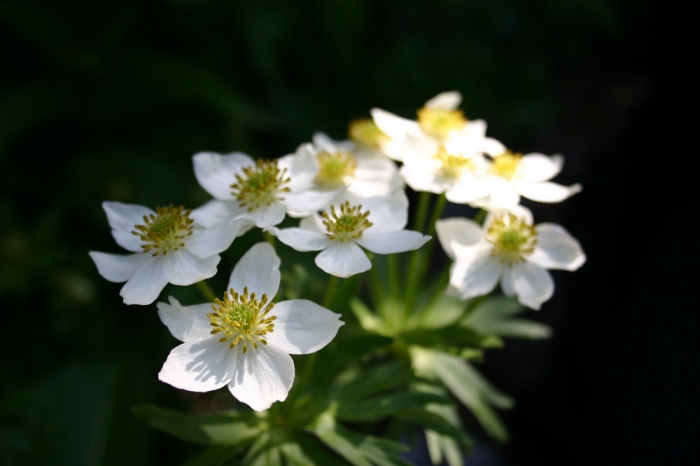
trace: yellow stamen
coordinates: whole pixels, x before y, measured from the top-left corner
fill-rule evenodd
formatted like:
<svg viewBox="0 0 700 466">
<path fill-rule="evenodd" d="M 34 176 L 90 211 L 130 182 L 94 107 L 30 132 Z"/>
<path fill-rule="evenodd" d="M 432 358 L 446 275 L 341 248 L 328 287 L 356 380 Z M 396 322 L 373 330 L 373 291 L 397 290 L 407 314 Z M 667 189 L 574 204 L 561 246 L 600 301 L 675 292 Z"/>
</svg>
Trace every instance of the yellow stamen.
<svg viewBox="0 0 700 466">
<path fill-rule="evenodd" d="M 330 215 L 327 211 L 322 213 L 323 223 L 327 231 L 326 236 L 332 240 L 344 242 L 359 239 L 367 228 L 371 227 L 372 223 L 367 220 L 370 213 L 369 211 L 362 212 L 362 205 L 352 206 L 347 201 L 340 205 L 340 210 L 337 212 L 334 206 L 330 206 Z"/>
<path fill-rule="evenodd" d="M 364 119 L 358 119 L 351 122 L 348 130 L 349 138 L 354 142 L 365 147 L 378 148 L 389 139 L 369 117 Z"/>
<path fill-rule="evenodd" d="M 143 216 L 144 224 L 135 225 L 134 229 L 131 233 L 137 236 L 145 243 L 141 245 L 144 254 L 153 251 L 152 256 L 156 256 L 160 254 L 164 256 L 170 251 L 176 251 L 185 246 L 184 239 L 192 235 L 193 229 L 193 221 L 190 217 L 191 210 L 186 210 L 181 206 L 176 208 L 170 204 L 169 206 L 156 208 L 156 215 L 152 214 Z"/>
<path fill-rule="evenodd" d="M 490 169 L 491 172 L 506 179 L 513 179 L 517 176 L 522 158 L 522 154 L 509 151 L 492 158 L 493 163 Z"/>
<path fill-rule="evenodd" d="M 336 189 L 347 185 L 353 175 L 357 165 L 355 157 L 348 151 L 340 151 L 334 152 L 322 151 L 316 155 L 319 167 L 319 171 L 314 180 L 318 186 L 328 189 Z"/>
<path fill-rule="evenodd" d="M 489 225 L 486 234 L 486 240 L 494 245 L 490 255 L 499 257 L 501 262 L 510 266 L 524 261 L 526 256 L 533 253 L 537 242 L 537 234 L 534 226 L 510 213 L 506 213 L 493 219 Z"/>
<path fill-rule="evenodd" d="M 442 145 L 434 156 L 434 159 L 438 166 L 438 173 L 445 178 L 451 179 L 455 179 L 459 178 L 464 170 L 473 170 L 475 169 L 473 161 L 469 157 L 465 157 L 460 154 L 450 154 Z"/>
<path fill-rule="evenodd" d="M 418 118 L 418 122 L 423 130 L 430 135 L 439 139 L 445 139 L 452 131 L 461 129 L 467 124 L 467 120 L 461 110 L 450 110 L 438 108 L 429 108 L 423 107 L 417 111 Z"/>
<path fill-rule="evenodd" d="M 282 200 L 279 194 L 291 191 L 288 186 L 284 186 L 290 182 L 286 168 L 280 169 L 276 160 L 257 160 L 255 164 L 244 168 L 242 175 L 236 174 L 236 182 L 231 185 L 232 195 L 236 197 L 240 206 L 246 208 L 250 212 L 264 205 L 270 205 L 275 202 Z"/>
</svg>

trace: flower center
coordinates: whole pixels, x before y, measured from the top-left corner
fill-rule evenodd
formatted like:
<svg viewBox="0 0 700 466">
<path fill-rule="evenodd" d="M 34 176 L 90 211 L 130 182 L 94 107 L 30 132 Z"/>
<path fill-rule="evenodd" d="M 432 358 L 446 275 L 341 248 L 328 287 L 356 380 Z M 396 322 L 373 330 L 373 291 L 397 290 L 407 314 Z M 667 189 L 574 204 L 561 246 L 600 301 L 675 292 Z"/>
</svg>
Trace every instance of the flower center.
<svg viewBox="0 0 700 466">
<path fill-rule="evenodd" d="M 257 160 L 254 165 L 243 168 L 242 175 L 236 174 L 236 182 L 231 185 L 232 195 L 237 198 L 240 207 L 247 207 L 248 212 L 255 210 L 264 205 L 268 206 L 273 203 L 282 200 L 279 194 L 289 192 L 290 188 L 284 185 L 289 183 L 290 179 L 287 175 L 287 168 L 280 169 L 276 160 Z"/>
<path fill-rule="evenodd" d="M 525 261 L 524 256 L 532 254 L 537 243 L 537 234 L 533 225 L 528 224 L 525 220 L 520 219 L 511 213 L 509 213 L 494 219 L 490 224 L 486 233 L 486 240 L 493 244 L 491 256 L 498 256 L 501 262 L 510 266 Z"/>
<path fill-rule="evenodd" d="M 522 157 L 522 154 L 512 152 L 508 151 L 500 155 L 493 157 L 492 161 L 493 163 L 490 169 L 491 172 L 506 179 L 514 179 L 517 175 Z"/>
<path fill-rule="evenodd" d="M 357 165 L 356 159 L 349 151 L 340 151 L 334 152 L 322 151 L 316 155 L 319 167 L 319 171 L 315 178 L 316 184 L 323 188 L 334 189 L 345 186 L 353 175 Z"/>
<path fill-rule="evenodd" d="M 379 148 L 388 138 L 375 123 L 372 119 L 368 118 L 354 120 L 349 127 L 349 137 L 353 142 L 366 147 Z"/>
<path fill-rule="evenodd" d="M 474 165 L 471 159 L 460 154 L 450 154 L 442 145 L 434 156 L 434 159 L 438 166 L 438 171 L 444 178 L 453 179 L 459 178 L 464 170 L 474 170 Z"/>
<path fill-rule="evenodd" d="M 362 205 L 352 206 L 347 201 L 340 205 L 339 213 L 332 204 L 330 207 L 330 215 L 327 211 L 322 213 L 323 223 L 327 231 L 326 236 L 332 240 L 344 242 L 359 239 L 367 228 L 371 227 L 372 223 L 368 221 L 369 211 L 362 212 Z"/>
<path fill-rule="evenodd" d="M 222 333 L 222 337 L 219 341 L 223 343 L 230 342 L 230 348 L 234 348 L 238 343 L 242 343 L 244 355 L 250 346 L 254 349 L 258 349 L 258 344 L 266 345 L 265 335 L 273 332 L 275 316 L 267 316 L 274 307 L 274 302 L 268 302 L 268 297 L 264 293 L 259 301 L 254 293 L 249 295 L 247 287 L 244 287 L 243 293 L 239 294 L 231 288 L 224 295 L 224 300 L 215 299 L 215 303 L 211 305 L 214 312 L 207 315 L 213 328 L 211 332 L 212 335 Z"/>
<path fill-rule="evenodd" d="M 461 110 L 451 110 L 436 108 L 427 108 L 423 107 L 417 111 L 418 118 L 418 122 L 423 130 L 430 135 L 439 139 L 445 139 L 451 131 L 461 129 L 466 125 L 467 121 Z"/>
<path fill-rule="evenodd" d="M 141 245 L 144 254 L 153 251 L 152 256 L 156 256 L 161 253 L 164 257 L 170 251 L 175 251 L 185 246 L 184 240 L 193 233 L 193 221 L 190 217 L 191 210 L 186 210 L 181 206 L 177 208 L 171 205 L 166 207 L 156 207 L 156 215 L 152 214 L 143 217 L 144 223 L 135 226 L 131 233 L 137 236 L 145 243 Z"/>
</svg>

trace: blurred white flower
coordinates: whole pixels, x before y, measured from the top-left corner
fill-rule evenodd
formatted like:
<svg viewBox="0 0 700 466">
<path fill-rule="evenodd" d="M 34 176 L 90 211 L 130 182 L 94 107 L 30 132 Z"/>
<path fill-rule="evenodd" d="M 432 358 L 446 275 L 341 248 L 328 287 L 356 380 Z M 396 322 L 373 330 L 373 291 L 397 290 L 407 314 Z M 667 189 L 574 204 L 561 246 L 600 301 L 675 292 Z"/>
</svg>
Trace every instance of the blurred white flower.
<svg viewBox="0 0 700 466">
<path fill-rule="evenodd" d="M 219 254 L 230 246 L 236 236 L 242 233 L 246 226 L 244 222 L 237 221 L 216 224 L 206 229 L 198 220 L 207 217 L 197 210 L 191 211 L 177 206 L 158 207 L 155 211 L 143 206 L 104 201 L 103 206 L 115 240 L 119 245 L 134 254 L 119 255 L 93 251 L 89 252 L 101 275 L 109 281 L 118 283 L 126 282 L 120 292 L 126 304 L 150 305 L 168 283 L 184 286 L 190 285 L 215 275 L 220 258 Z"/>
<path fill-rule="evenodd" d="M 338 315 L 308 300 L 291 300 L 273 303 L 280 281 L 280 260 L 269 243 L 257 243 L 245 254 L 234 268 L 223 300 L 191 306 L 183 306 L 171 296 L 169 304 L 158 303 L 159 316 L 175 338 L 183 342 L 171 351 L 159 374 L 160 380 L 181 389 L 197 392 L 207 392 L 226 386 L 235 398 L 258 411 L 267 409 L 276 401 L 284 401 L 294 381 L 295 369 L 291 354 L 308 354 L 318 351 L 329 343 L 343 324 Z"/>
<path fill-rule="evenodd" d="M 450 272 L 450 292 L 466 299 L 490 293 L 500 281 L 502 291 L 507 296 L 517 296 L 520 303 L 536 310 L 553 295 L 554 284 L 548 269 L 576 270 L 585 262 L 586 257 L 579 244 L 568 232 L 558 225 L 550 223 L 543 223 L 533 226 L 530 212 L 521 208 L 527 215 L 517 216 L 511 212 L 489 215 L 483 227 L 468 218 L 452 218 L 436 221 L 436 231 L 440 242 L 447 255 L 454 260 Z"/>
<path fill-rule="evenodd" d="M 299 251 L 322 251 L 315 257 L 315 263 L 323 270 L 332 275 L 344 278 L 371 269 L 371 263 L 361 248 L 366 249 L 377 254 L 389 254 L 418 249 L 431 238 L 418 232 L 405 230 L 408 217 L 408 199 L 402 189 L 389 196 L 377 196 L 366 199 L 360 204 L 352 204 L 348 201 L 332 206 L 320 215 L 314 214 L 301 220 L 299 227 L 279 229 L 274 228 L 270 231 L 282 242 Z"/>
</svg>

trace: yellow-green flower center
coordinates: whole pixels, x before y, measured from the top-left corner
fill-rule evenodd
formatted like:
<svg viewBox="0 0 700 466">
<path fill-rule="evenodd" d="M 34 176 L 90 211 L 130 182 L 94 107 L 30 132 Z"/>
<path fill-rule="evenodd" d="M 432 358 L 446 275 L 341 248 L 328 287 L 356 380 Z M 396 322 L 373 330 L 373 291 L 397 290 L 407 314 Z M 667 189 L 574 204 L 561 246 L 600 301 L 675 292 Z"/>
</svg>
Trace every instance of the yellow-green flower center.
<svg viewBox="0 0 700 466">
<path fill-rule="evenodd" d="M 322 212 L 323 223 L 327 231 L 326 236 L 332 240 L 337 241 L 345 242 L 359 239 L 367 228 L 371 227 L 372 223 L 368 221 L 369 211 L 362 211 L 362 205 L 352 206 L 347 201 L 340 205 L 339 211 L 336 210 L 334 206 L 330 205 L 330 213 L 326 212 Z"/>
<path fill-rule="evenodd" d="M 491 255 L 499 258 L 501 262 L 510 266 L 524 261 L 526 256 L 533 253 L 537 242 L 537 234 L 534 226 L 510 213 L 492 219 L 486 233 L 486 240 L 493 244 Z"/>
<path fill-rule="evenodd" d="M 383 142 L 387 141 L 388 137 L 382 132 L 372 119 L 368 118 L 363 119 L 358 119 L 351 122 L 348 133 L 351 140 L 360 145 L 373 148 L 379 148 Z"/>
<path fill-rule="evenodd" d="M 265 335 L 273 332 L 275 316 L 267 316 L 274 307 L 274 302 L 268 302 L 268 296 L 264 293 L 259 301 L 254 293 L 249 295 L 247 287 L 244 287 L 243 294 L 238 293 L 231 288 L 224 295 L 223 301 L 217 298 L 212 306 L 214 312 L 207 315 L 213 328 L 211 334 L 223 334 L 219 341 L 223 343 L 229 342 L 231 349 L 241 342 L 244 355 L 247 351 L 249 346 L 254 349 L 258 349 L 258 344 L 267 345 Z"/>
<path fill-rule="evenodd" d="M 344 186 L 348 184 L 349 180 L 353 175 L 357 165 L 355 157 L 348 151 L 341 151 L 334 152 L 322 151 L 316 156 L 319 167 L 319 171 L 315 178 L 316 185 L 326 189 L 336 189 Z"/>
<path fill-rule="evenodd" d="M 434 159 L 438 166 L 438 173 L 445 178 L 451 179 L 455 179 L 459 178 L 464 170 L 474 170 L 474 165 L 472 159 L 459 154 L 450 154 L 442 145 L 434 156 Z"/>
<path fill-rule="evenodd" d="M 241 208 L 246 208 L 250 212 L 264 205 L 268 206 L 275 202 L 282 200 L 279 194 L 290 191 L 289 187 L 284 186 L 290 182 L 290 178 L 287 175 L 287 168 L 280 169 L 276 160 L 257 160 L 254 165 L 243 168 L 242 174 L 235 174 L 236 182 L 231 185 L 232 194 L 237 200 Z"/>
<path fill-rule="evenodd" d="M 439 139 L 445 139 L 452 131 L 461 129 L 467 124 L 467 120 L 461 110 L 450 110 L 438 108 L 429 108 L 423 107 L 417 111 L 418 118 L 418 122 L 423 130 L 428 134 Z"/>
<path fill-rule="evenodd" d="M 165 255 L 170 251 L 176 251 L 185 246 L 184 240 L 193 233 L 193 221 L 190 217 L 191 210 L 186 210 L 181 206 L 177 208 L 171 205 L 166 207 L 156 207 L 156 215 L 152 214 L 143 216 L 144 224 L 136 225 L 131 233 L 137 236 L 144 242 L 141 246 L 144 253 L 150 253 L 152 250 L 152 256 L 156 256 L 160 254 Z"/>
<path fill-rule="evenodd" d="M 490 169 L 491 172 L 506 179 L 513 179 L 517 176 L 522 158 L 522 154 L 508 151 L 500 155 L 493 157 L 492 161 L 492 165 Z"/>
</svg>

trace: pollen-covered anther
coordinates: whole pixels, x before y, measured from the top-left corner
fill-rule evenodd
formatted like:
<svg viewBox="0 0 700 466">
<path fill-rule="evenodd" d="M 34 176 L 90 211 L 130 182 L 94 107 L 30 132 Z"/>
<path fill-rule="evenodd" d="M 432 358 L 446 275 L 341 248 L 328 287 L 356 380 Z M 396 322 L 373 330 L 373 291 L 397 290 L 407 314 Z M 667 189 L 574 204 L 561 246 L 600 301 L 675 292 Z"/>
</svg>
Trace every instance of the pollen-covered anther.
<svg viewBox="0 0 700 466">
<path fill-rule="evenodd" d="M 448 136 L 450 132 L 464 128 L 468 121 L 465 117 L 462 111 L 458 109 L 452 110 L 437 108 L 429 108 L 423 107 L 417 111 L 418 122 L 422 129 L 428 134 L 439 139 L 444 139 Z"/>
<path fill-rule="evenodd" d="M 344 242 L 359 239 L 367 228 L 371 227 L 372 223 L 368 221 L 369 211 L 362 211 L 362 205 L 350 206 L 350 202 L 346 201 L 340 205 L 338 211 L 332 204 L 330 207 L 330 213 L 327 211 L 322 213 L 323 223 L 327 231 L 326 236 L 332 240 Z"/>
<path fill-rule="evenodd" d="M 491 172 L 506 179 L 513 179 L 517 176 L 519 169 L 521 160 L 523 156 L 522 154 L 508 151 L 492 158 L 492 165 L 490 169 Z"/>
<path fill-rule="evenodd" d="M 389 140 L 388 136 L 384 133 L 381 130 L 372 119 L 368 118 L 358 119 L 351 122 L 349 126 L 348 133 L 349 138 L 354 142 L 365 147 L 378 148 L 385 142 Z"/>
<path fill-rule="evenodd" d="M 243 168 L 242 174 L 235 174 L 236 182 L 230 185 L 232 195 L 237 199 L 240 207 L 245 208 L 250 212 L 264 205 L 268 206 L 275 202 L 282 200 L 280 194 L 290 192 L 290 188 L 286 186 L 290 181 L 286 168 L 280 168 L 276 160 L 261 159 L 256 161 L 255 165 L 253 165 Z"/>
<path fill-rule="evenodd" d="M 526 256 L 533 253 L 537 242 L 537 234 L 534 226 L 519 218 L 511 213 L 507 213 L 492 220 L 488 227 L 486 234 L 486 240 L 493 245 L 491 255 L 499 258 L 501 262 L 510 266 L 524 261 Z"/>
<path fill-rule="evenodd" d="M 464 170 L 474 170 L 474 163 L 470 157 L 466 157 L 461 154 L 451 154 L 441 145 L 437 152 L 434 156 L 434 160 L 437 165 L 438 172 L 445 178 L 452 179 L 456 179 L 460 177 Z"/>
<path fill-rule="evenodd" d="M 258 349 L 258 344 L 267 345 L 264 335 L 274 332 L 274 322 L 277 316 L 267 316 L 274 307 L 274 302 L 269 302 L 266 293 L 258 300 L 255 293 L 249 295 L 247 287 L 244 287 L 243 293 L 239 293 L 232 289 L 225 293 L 223 301 L 217 298 L 212 306 L 214 313 L 207 314 L 212 327 L 211 334 L 224 334 L 219 340 L 222 343 L 230 342 L 228 347 L 233 348 L 241 342 L 244 355 L 248 350 L 249 345 L 254 349 Z"/>
<path fill-rule="evenodd" d="M 156 256 L 160 254 L 165 255 L 170 251 L 176 251 L 181 248 L 185 247 L 185 239 L 193 234 L 193 220 L 190 218 L 191 210 L 185 210 L 183 206 L 176 207 L 169 205 L 170 206 L 156 208 L 156 214 L 151 214 L 143 216 L 144 224 L 135 225 L 134 229 L 131 233 L 137 236 L 145 243 L 141 245 L 143 253 L 150 253 L 152 250 L 152 256 Z"/>
<path fill-rule="evenodd" d="M 316 184 L 323 188 L 334 189 L 342 187 L 348 184 L 354 174 L 355 170 L 357 166 L 357 162 L 354 155 L 348 151 L 340 150 L 335 152 L 323 151 L 319 152 L 316 156 L 319 168 L 319 170 L 315 178 Z"/>
</svg>

